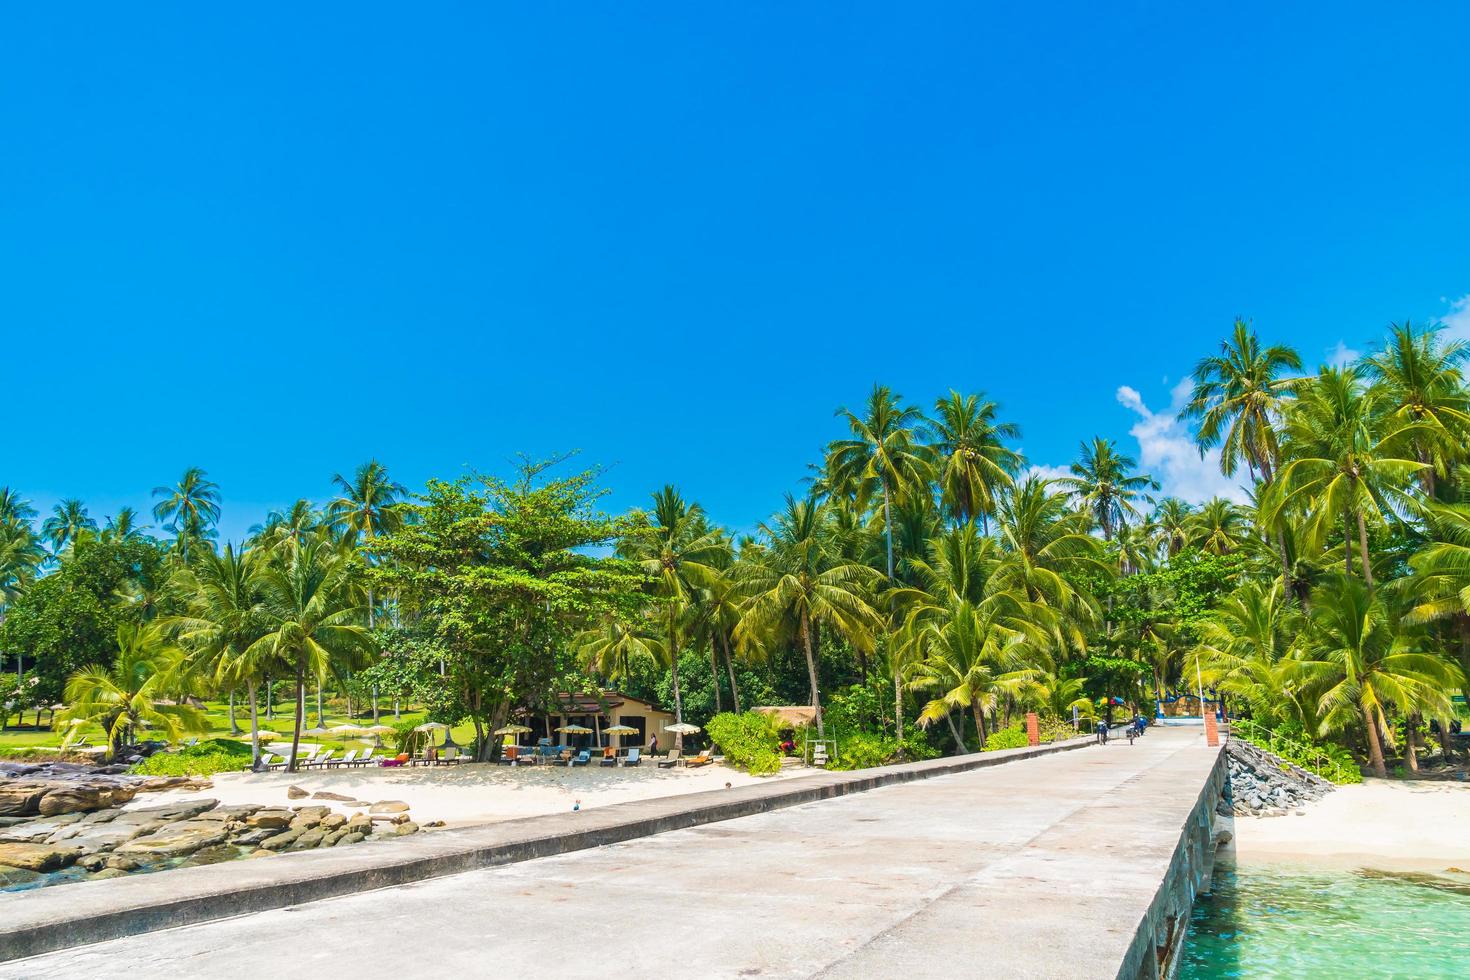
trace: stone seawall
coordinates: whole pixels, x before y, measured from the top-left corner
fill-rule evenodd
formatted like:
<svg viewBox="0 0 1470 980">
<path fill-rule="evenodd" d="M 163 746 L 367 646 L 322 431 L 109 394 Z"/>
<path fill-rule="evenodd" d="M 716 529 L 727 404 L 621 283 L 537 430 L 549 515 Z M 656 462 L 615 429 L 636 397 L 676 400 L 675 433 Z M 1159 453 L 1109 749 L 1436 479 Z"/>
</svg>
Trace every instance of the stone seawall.
<svg viewBox="0 0 1470 980">
<path fill-rule="evenodd" d="M 1208 891 L 1216 849 L 1217 811 L 1226 794 L 1229 778 L 1225 752 L 1221 751 L 1180 827 L 1172 859 L 1151 904 L 1136 929 L 1133 940 L 1116 974 L 1119 980 L 1155 980 L 1173 975 L 1195 897 Z"/>
</svg>

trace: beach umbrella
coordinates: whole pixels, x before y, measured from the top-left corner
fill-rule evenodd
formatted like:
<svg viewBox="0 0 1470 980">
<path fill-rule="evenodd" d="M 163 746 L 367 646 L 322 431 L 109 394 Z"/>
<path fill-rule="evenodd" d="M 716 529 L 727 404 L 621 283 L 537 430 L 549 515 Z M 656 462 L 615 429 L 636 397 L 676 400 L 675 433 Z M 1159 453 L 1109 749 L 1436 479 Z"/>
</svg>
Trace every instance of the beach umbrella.
<svg viewBox="0 0 1470 980">
<path fill-rule="evenodd" d="M 665 730 L 677 734 L 692 734 L 701 731 L 700 727 L 692 724 L 680 722 L 673 725 L 667 726 Z"/>
<path fill-rule="evenodd" d="M 444 742 L 441 747 L 446 748 L 453 745 L 451 732 L 453 726 L 438 722 L 427 722 L 413 729 L 417 732 L 429 733 L 441 730 L 445 732 Z"/>
<path fill-rule="evenodd" d="M 395 728 L 385 725 L 376 725 L 360 729 L 361 734 L 373 736 L 373 742 L 376 747 L 382 747 L 381 736 L 385 734 L 392 734 L 396 732 Z"/>
<path fill-rule="evenodd" d="M 593 730 L 584 726 L 572 724 L 558 727 L 554 731 L 570 734 L 591 734 Z"/>
<path fill-rule="evenodd" d="M 493 731 L 493 735 L 500 735 L 521 734 L 530 732 L 534 730 L 527 726 L 518 724 L 509 724 Z"/>
<path fill-rule="evenodd" d="M 626 725 L 618 724 L 604 729 L 602 733 L 610 735 L 637 734 L 638 729 Z"/>
<path fill-rule="evenodd" d="M 328 730 L 331 734 L 343 736 L 363 735 L 364 729 L 360 726 L 349 724 L 344 724 L 335 726 Z"/>
</svg>

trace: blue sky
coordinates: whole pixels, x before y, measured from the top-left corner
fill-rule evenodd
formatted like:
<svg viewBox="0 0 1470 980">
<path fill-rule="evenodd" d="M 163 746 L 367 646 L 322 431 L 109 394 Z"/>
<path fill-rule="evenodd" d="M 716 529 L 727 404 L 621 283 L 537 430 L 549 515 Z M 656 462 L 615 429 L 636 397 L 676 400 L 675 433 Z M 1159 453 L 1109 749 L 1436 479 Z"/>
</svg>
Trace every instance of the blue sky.
<svg viewBox="0 0 1470 980">
<path fill-rule="evenodd" d="M 407 484 L 573 448 L 609 468 L 610 507 L 628 507 L 672 481 L 724 523 L 744 528 L 771 513 L 839 428 L 832 412 L 881 380 L 925 407 L 950 388 L 987 390 L 1023 428 L 1023 448 L 1036 464 L 1063 465 L 1093 433 L 1115 438 L 1179 492 L 1198 498 L 1222 487 L 1169 412 L 1176 384 L 1241 314 L 1315 361 L 1371 343 L 1390 320 L 1444 318 L 1470 336 L 1470 151 L 1461 5 L 1249 4 L 440 4 L 424 9 L 359 2 L 270 11 L 179 5 L 11 8 L 0 15 L 0 313 L 8 413 L 0 476 L 42 506 L 79 495 L 99 518 L 198 464 L 223 486 L 228 537 L 298 496 L 326 497 L 331 475 L 377 455 Z"/>
</svg>

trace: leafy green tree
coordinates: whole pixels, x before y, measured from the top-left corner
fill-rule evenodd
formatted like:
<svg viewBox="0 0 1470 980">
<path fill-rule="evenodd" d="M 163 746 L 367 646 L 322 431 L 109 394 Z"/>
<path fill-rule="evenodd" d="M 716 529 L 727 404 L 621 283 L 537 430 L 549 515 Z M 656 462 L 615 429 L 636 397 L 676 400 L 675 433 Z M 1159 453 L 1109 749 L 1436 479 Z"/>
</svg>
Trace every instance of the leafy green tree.
<svg viewBox="0 0 1470 980">
<path fill-rule="evenodd" d="M 468 716 L 475 725 L 481 760 L 498 751 L 499 740 L 487 737 L 517 709 L 532 711 L 554 707 L 560 695 L 586 680 L 577 667 L 572 639 L 613 615 L 630 620 L 646 603 L 645 578 L 633 562 L 597 553 L 620 538 L 626 525 L 596 510 L 602 494 L 596 470 L 553 479 L 546 472 L 561 460 L 522 462 L 513 481 L 484 476 L 449 483 L 431 480 L 420 504 L 411 505 L 414 520 L 376 542 L 382 560 L 368 573 L 385 587 L 396 590 L 418 611 L 417 622 L 404 625 L 413 643 L 394 645 L 406 653 L 431 650 L 442 658 L 444 674 L 435 676 L 444 707 L 439 720 L 456 721 Z"/>
</svg>

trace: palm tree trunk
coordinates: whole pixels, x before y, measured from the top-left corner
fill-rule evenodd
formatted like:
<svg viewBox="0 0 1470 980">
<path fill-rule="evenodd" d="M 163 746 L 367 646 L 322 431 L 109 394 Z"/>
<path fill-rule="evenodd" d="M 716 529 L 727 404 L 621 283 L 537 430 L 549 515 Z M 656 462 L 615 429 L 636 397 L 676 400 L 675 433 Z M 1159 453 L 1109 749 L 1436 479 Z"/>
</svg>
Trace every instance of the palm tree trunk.
<svg viewBox="0 0 1470 980">
<path fill-rule="evenodd" d="M 807 614 L 802 612 L 800 622 L 800 633 L 805 653 L 809 679 L 811 704 L 814 709 L 819 738 L 824 736 L 824 723 L 820 701 L 818 676 L 812 646 L 810 624 Z"/>
<path fill-rule="evenodd" d="M 683 724 L 682 709 L 682 700 L 679 682 L 678 667 L 679 653 L 677 639 L 677 624 L 674 605 L 670 603 L 669 630 L 669 642 L 672 693 L 675 705 L 676 724 Z M 683 733 L 676 733 L 674 745 L 682 751 Z"/>
<path fill-rule="evenodd" d="M 1380 778 L 1386 778 L 1387 774 L 1383 752 L 1375 717 L 1368 704 L 1363 704 L 1361 708 L 1367 737 L 1370 761 L 1374 774 Z"/>
<path fill-rule="evenodd" d="M 375 681 L 372 686 L 372 696 L 371 700 L 373 725 L 379 724 L 380 719 L 380 715 L 378 691 L 378 686 Z"/>
<path fill-rule="evenodd" d="M 273 709 L 274 705 L 273 690 L 273 680 L 267 677 L 266 686 L 266 718 L 268 722 L 274 720 Z"/>
<path fill-rule="evenodd" d="M 899 666 L 895 663 L 893 672 L 895 727 L 895 736 L 898 748 L 897 755 L 900 761 L 904 759 L 903 740 L 904 730 L 902 688 Z"/>
<path fill-rule="evenodd" d="M 884 518 L 887 564 L 887 577 L 891 583 L 894 577 L 894 565 L 891 516 L 890 495 L 886 478 L 882 483 L 884 507 Z"/>
<path fill-rule="evenodd" d="M 230 732 L 232 736 L 238 736 L 241 731 L 238 724 L 236 714 L 236 691 L 232 687 L 229 693 L 229 705 L 228 716 L 230 728 Z"/>
<path fill-rule="evenodd" d="M 735 673 L 733 667 L 733 662 L 730 654 L 728 640 L 724 635 L 722 630 L 720 638 L 729 680 L 734 711 L 738 715 L 741 711 Z"/>
<path fill-rule="evenodd" d="M 252 754 L 252 768 L 257 768 L 260 758 L 259 735 L 258 694 L 258 682 L 252 677 L 247 683 L 248 693 L 250 704 L 250 727 Z"/>
<path fill-rule="evenodd" d="M 720 673 L 718 667 L 718 651 L 713 637 L 711 637 L 710 646 L 710 658 L 715 701 L 715 710 L 716 714 L 722 713 L 722 704 L 720 688 Z"/>
<path fill-rule="evenodd" d="M 291 754 L 287 771 L 297 772 L 297 758 L 305 712 L 305 682 L 304 671 L 298 670 L 296 677 L 295 694 L 295 713 Z"/>
<path fill-rule="evenodd" d="M 1370 593 L 1374 590 L 1375 584 L 1369 559 L 1368 542 L 1364 517 L 1360 508 L 1357 513 L 1358 541 L 1363 574 Z"/>
<path fill-rule="evenodd" d="M 323 693 L 321 679 L 318 679 L 316 691 L 316 721 L 317 727 L 324 727 Z"/>
<path fill-rule="evenodd" d="M 971 705 L 976 726 L 979 751 L 983 751 L 985 744 L 987 735 L 985 726 L 984 715 L 979 700 L 974 700 Z"/>
<path fill-rule="evenodd" d="M 1408 767 L 1412 772 L 1418 772 L 1417 750 L 1418 746 L 1417 727 L 1420 721 L 1420 716 L 1418 712 L 1411 712 L 1408 717 L 1406 723 L 1405 756 Z"/>
<path fill-rule="evenodd" d="M 1345 569 L 1345 575 L 1352 576 L 1352 550 L 1350 524 L 1350 515 L 1346 510 L 1343 515 L 1344 547 Z"/>
<path fill-rule="evenodd" d="M 960 752 L 965 754 L 968 750 L 960 732 L 955 724 L 952 712 L 946 712 L 945 719 L 950 732 Z"/>
</svg>

